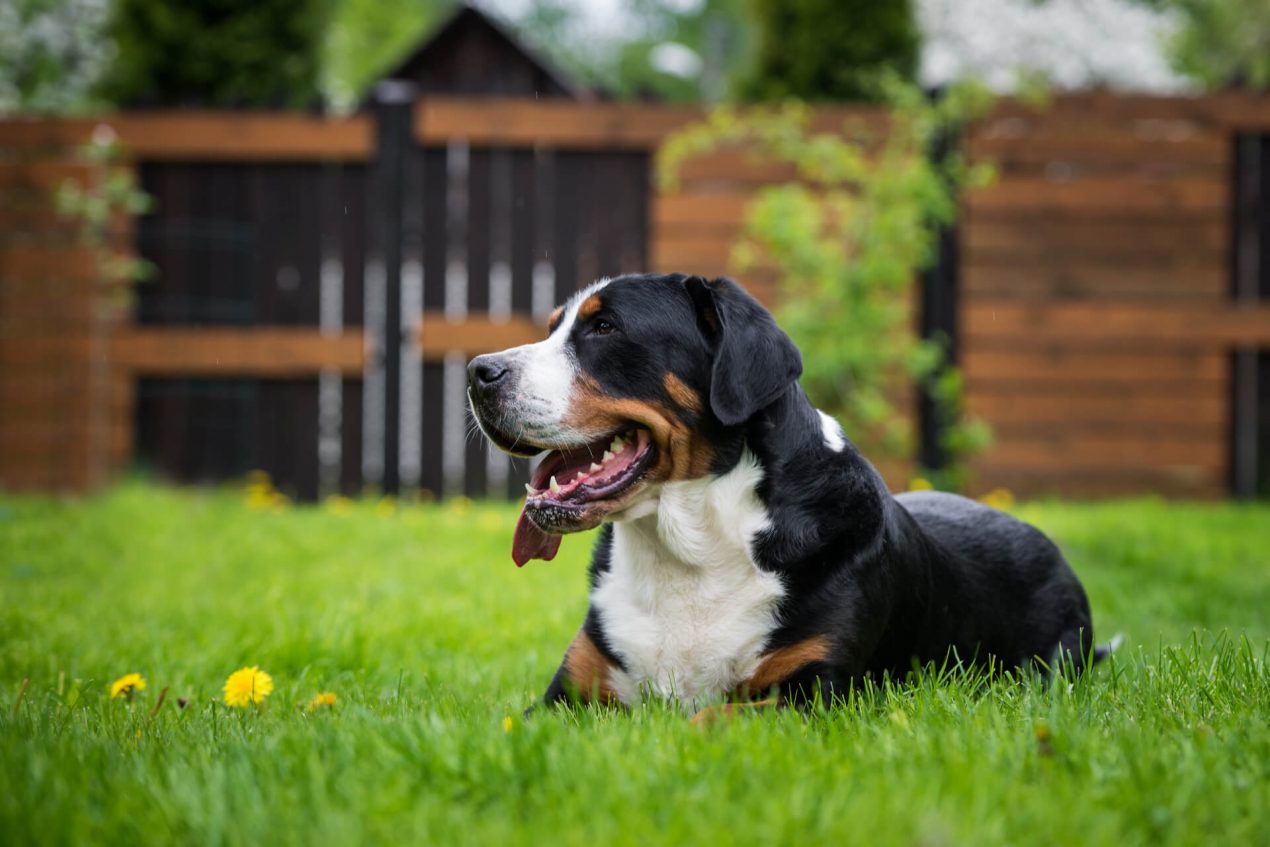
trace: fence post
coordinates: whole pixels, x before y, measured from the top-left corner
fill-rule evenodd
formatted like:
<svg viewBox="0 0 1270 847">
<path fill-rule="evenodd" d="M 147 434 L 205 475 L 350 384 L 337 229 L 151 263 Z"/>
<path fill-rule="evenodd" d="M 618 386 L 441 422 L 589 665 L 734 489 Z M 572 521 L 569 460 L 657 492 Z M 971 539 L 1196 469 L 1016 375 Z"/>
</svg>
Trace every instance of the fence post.
<svg viewBox="0 0 1270 847">
<path fill-rule="evenodd" d="M 400 420 L 401 408 L 402 280 L 404 191 L 405 161 L 412 139 L 412 121 L 416 87 L 412 82 L 399 80 L 385 80 L 376 84 L 373 97 L 377 131 L 372 197 L 377 198 L 378 206 L 372 204 L 368 213 L 369 237 L 382 257 L 384 272 L 384 312 L 382 358 L 384 369 L 383 415 L 383 461 L 382 490 L 387 494 L 397 494 L 400 487 Z"/>
<path fill-rule="evenodd" d="M 1237 303 L 1254 304 L 1266 293 L 1263 288 L 1270 276 L 1263 268 L 1268 259 L 1265 248 L 1269 242 L 1262 221 L 1270 204 L 1270 175 L 1266 155 L 1270 150 L 1270 140 L 1256 134 L 1240 133 L 1234 138 L 1233 200 L 1232 299 Z M 1259 456 L 1258 431 L 1261 381 L 1258 373 L 1261 357 L 1254 346 L 1235 347 L 1232 355 L 1230 480 L 1231 494 L 1237 499 L 1254 499 L 1258 493 L 1260 468 L 1265 459 Z"/>
<path fill-rule="evenodd" d="M 945 366 L 955 366 L 958 360 L 959 256 L 957 223 L 938 226 L 935 261 L 921 273 L 920 332 L 922 338 L 940 340 L 945 352 Z M 949 423 L 935 396 L 935 384 L 940 375 L 938 371 L 925 379 L 919 387 L 919 446 L 918 459 L 921 469 L 940 470 L 947 467 L 950 458 L 943 444 L 943 436 Z M 960 132 L 958 128 L 947 128 L 937 133 L 928 152 L 929 160 L 941 167 L 959 144 Z M 935 91 L 930 97 L 937 100 L 942 94 Z"/>
</svg>

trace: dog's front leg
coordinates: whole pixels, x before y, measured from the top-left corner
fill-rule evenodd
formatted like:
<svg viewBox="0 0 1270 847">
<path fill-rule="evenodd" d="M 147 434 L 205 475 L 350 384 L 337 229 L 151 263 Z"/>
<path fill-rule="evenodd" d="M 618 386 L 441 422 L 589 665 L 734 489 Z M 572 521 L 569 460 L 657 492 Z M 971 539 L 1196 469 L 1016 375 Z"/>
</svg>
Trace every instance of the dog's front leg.
<svg viewBox="0 0 1270 847">
<path fill-rule="evenodd" d="M 612 662 L 597 646 L 584 627 L 580 630 L 568 649 L 543 698 L 543 704 L 549 706 L 565 703 L 616 705 L 621 704 L 611 683 Z"/>
</svg>

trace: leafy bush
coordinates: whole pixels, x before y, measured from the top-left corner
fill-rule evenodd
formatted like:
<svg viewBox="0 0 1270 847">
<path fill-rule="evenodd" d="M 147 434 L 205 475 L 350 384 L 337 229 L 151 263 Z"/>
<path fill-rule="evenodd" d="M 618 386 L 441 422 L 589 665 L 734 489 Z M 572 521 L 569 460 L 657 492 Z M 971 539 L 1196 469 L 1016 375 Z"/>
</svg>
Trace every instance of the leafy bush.
<svg viewBox="0 0 1270 847">
<path fill-rule="evenodd" d="M 4 0 L 0 5 L 0 113 L 23 111 L 62 112 L 79 110 L 93 105 L 90 91 L 110 57 L 102 36 L 107 16 L 107 0 Z"/>
<path fill-rule="evenodd" d="M 984 111 L 991 99 L 981 88 L 963 84 L 933 103 L 911 85 L 893 82 L 886 86 L 892 109 L 846 122 L 841 132 L 814 132 L 810 127 L 811 111 L 801 104 L 742 112 L 726 107 L 715 110 L 705 121 L 675 134 L 663 147 L 659 174 L 668 188 L 685 159 L 726 146 L 740 146 L 763 158 L 793 164 L 798 180 L 761 189 L 748 209 L 742 239 L 733 249 L 733 262 L 742 270 L 761 264 L 776 268 L 780 283 L 779 320 L 804 352 L 803 385 L 815 405 L 839 417 L 852 438 L 869 450 L 894 459 L 912 456 L 911 425 L 894 397 L 904 377 L 930 385 L 946 423 L 943 445 L 951 466 L 927 470 L 942 487 L 958 488 L 964 483 L 962 461 L 989 441 L 986 424 L 967 418 L 961 407 L 961 374 L 947 365 L 942 339 L 918 339 L 913 332 L 913 287 L 920 270 L 934 259 L 937 228 L 954 220 L 958 190 L 989 180 L 991 169 L 968 164 L 955 152 L 937 163 L 927 155 L 936 136 Z"/>
<path fill-rule="evenodd" d="M 132 284 L 150 279 L 154 272 L 153 264 L 134 254 L 129 222 L 153 209 L 155 199 L 141 189 L 134 169 L 120 164 L 126 154 L 112 128 L 103 123 L 95 129 L 89 142 L 78 150 L 78 159 L 91 167 L 84 181 L 65 179 L 54 194 L 55 207 L 62 218 L 76 225 L 81 244 L 96 253 L 103 292 L 118 308 L 115 313 L 100 315 L 108 319 L 121 312 L 132 296 Z"/>
<path fill-rule="evenodd" d="M 756 0 L 755 9 L 761 40 L 754 73 L 741 87 L 742 96 L 760 101 L 793 98 L 808 100 L 877 100 L 883 93 L 877 85 L 882 76 L 915 79 L 921 41 L 910 0 Z"/>
<path fill-rule="evenodd" d="M 117 0 L 108 30 L 118 53 L 101 86 L 101 93 L 115 104 L 133 106 L 308 106 L 318 102 L 321 77 L 321 50 L 330 3 L 326 0 L 185 0 L 175 3 L 164 0 Z"/>
<path fill-rule="evenodd" d="M 1261 90 L 1270 88 L 1270 0 L 1256 0 L 1250 3 L 1245 0 L 1155 0 L 1155 4 L 1177 10 L 1183 24 L 1169 45 L 1171 59 L 1177 69 L 1211 88 L 1235 85 Z"/>
</svg>

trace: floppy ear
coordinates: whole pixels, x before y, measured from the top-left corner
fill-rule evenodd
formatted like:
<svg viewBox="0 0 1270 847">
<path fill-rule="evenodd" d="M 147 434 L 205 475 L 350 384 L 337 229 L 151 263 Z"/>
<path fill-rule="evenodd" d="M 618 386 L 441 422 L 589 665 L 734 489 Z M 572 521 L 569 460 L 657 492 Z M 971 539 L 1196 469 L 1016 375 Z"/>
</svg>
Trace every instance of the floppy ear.
<svg viewBox="0 0 1270 847">
<path fill-rule="evenodd" d="M 725 425 L 732 426 L 743 422 L 776 400 L 802 373 L 801 356 L 796 346 L 778 326 L 770 313 L 739 285 L 726 277 L 707 282 L 700 277 L 691 277 L 685 281 L 704 331 L 714 344 L 715 352 L 710 391 L 710 405 L 715 416 Z"/>
</svg>

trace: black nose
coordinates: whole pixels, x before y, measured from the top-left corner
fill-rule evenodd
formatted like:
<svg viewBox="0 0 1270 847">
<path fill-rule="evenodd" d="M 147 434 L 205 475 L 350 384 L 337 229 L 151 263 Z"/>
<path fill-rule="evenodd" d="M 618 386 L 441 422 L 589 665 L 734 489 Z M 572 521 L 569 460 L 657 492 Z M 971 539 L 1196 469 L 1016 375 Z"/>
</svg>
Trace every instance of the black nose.
<svg viewBox="0 0 1270 847">
<path fill-rule="evenodd" d="M 482 390 L 490 388 L 503 379 L 508 372 L 508 368 L 505 362 L 499 356 L 487 354 L 473 358 L 468 366 L 469 382 L 472 388 L 476 390 Z"/>
</svg>

